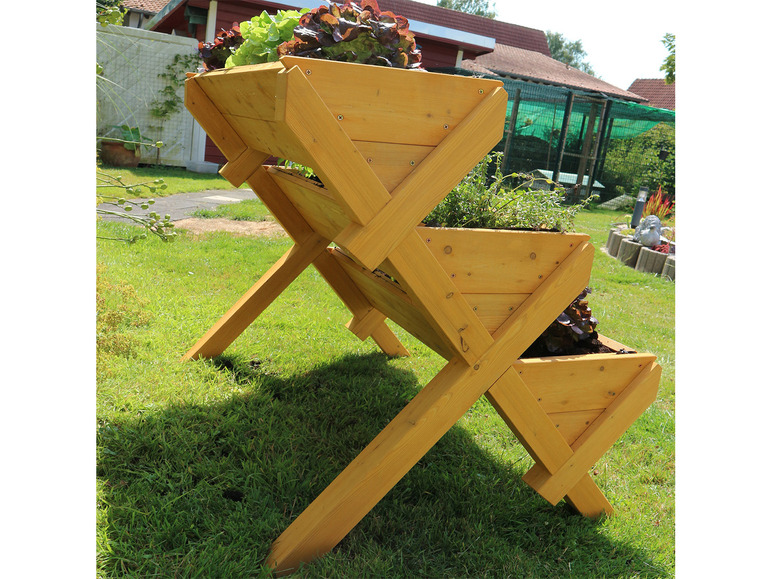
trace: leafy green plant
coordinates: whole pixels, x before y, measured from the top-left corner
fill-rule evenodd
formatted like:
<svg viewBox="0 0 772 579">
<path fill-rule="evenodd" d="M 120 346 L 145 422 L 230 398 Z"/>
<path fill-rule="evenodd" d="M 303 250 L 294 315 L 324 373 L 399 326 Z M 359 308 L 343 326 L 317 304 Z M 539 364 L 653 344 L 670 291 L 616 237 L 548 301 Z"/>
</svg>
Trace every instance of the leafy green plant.
<svg viewBox="0 0 772 579">
<path fill-rule="evenodd" d="M 250 20 L 241 22 L 239 28 L 243 41 L 227 59 L 225 63 L 226 68 L 236 66 L 278 61 L 279 56 L 277 50 L 279 45 L 292 39 L 294 35 L 294 30 L 303 14 L 309 11 L 306 7 L 299 11 L 293 10 L 279 10 L 276 15 L 271 15 L 264 11 Z"/>
<path fill-rule="evenodd" d="M 122 142 L 127 150 L 134 151 L 136 156 L 140 156 L 140 146 L 153 147 L 160 148 L 164 143 L 160 141 L 154 141 L 142 135 L 140 131 L 139 127 L 131 127 L 124 124 L 122 125 L 113 125 L 113 128 L 118 129 L 121 133 L 121 138 L 109 138 L 105 140 L 117 142 Z"/>
<path fill-rule="evenodd" d="M 231 29 L 227 30 L 221 29 L 212 42 L 199 42 L 199 54 L 202 60 L 202 64 L 204 71 L 208 71 L 223 68 L 227 60 L 233 53 L 244 41 L 238 24 L 234 23 Z"/>
<path fill-rule="evenodd" d="M 657 216 L 662 222 L 675 212 L 675 205 L 670 198 L 664 195 L 661 186 L 658 189 L 657 193 L 649 198 L 644 206 L 642 217 L 653 215 Z"/>
<path fill-rule="evenodd" d="M 565 190 L 562 186 L 547 179 L 538 179 L 529 174 L 519 173 L 504 175 L 501 168 L 502 153 L 494 152 L 487 155 L 448 195 L 425 219 L 426 224 L 445 227 L 496 228 L 568 231 L 573 230 L 575 215 L 592 201 L 592 196 L 574 205 L 566 205 L 565 200 Z M 538 182 L 555 187 L 555 191 L 532 187 Z"/>
<path fill-rule="evenodd" d="M 279 56 L 289 55 L 403 68 L 421 68 L 421 56 L 406 18 L 387 11 L 381 11 L 376 0 L 363 0 L 360 4 L 347 0 L 343 5 L 331 3 L 329 7 L 324 5 L 305 13 L 294 30 L 294 38 L 278 47 Z"/>
</svg>

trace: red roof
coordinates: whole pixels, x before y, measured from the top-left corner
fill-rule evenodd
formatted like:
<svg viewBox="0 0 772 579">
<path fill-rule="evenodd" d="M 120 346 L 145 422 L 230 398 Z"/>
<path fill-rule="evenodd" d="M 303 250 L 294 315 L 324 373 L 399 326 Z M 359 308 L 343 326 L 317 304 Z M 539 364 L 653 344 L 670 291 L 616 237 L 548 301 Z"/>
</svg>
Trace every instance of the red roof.
<svg viewBox="0 0 772 579">
<path fill-rule="evenodd" d="M 665 83 L 664 79 L 636 79 L 630 86 L 628 90 L 649 100 L 648 106 L 673 110 L 675 110 L 675 82 L 669 85 Z"/>
<path fill-rule="evenodd" d="M 378 0 L 379 7 L 383 10 L 404 16 L 410 21 L 414 20 L 438 25 L 480 35 L 494 38 L 498 43 L 538 52 L 551 57 L 546 36 L 543 31 L 487 18 L 440 7 L 407 0 Z"/>
<path fill-rule="evenodd" d="M 497 43 L 493 52 L 477 56 L 474 60 L 466 60 L 462 61 L 462 67 L 468 70 L 481 73 L 492 72 L 521 79 L 540 82 L 582 90 L 601 93 L 614 97 L 637 102 L 645 101 L 642 95 L 621 89 L 590 75 L 540 53 Z"/>
<path fill-rule="evenodd" d="M 140 11 L 154 14 L 158 13 L 162 8 L 168 4 L 170 0 L 122 0 L 121 4 L 126 8 L 129 8 Z"/>
</svg>

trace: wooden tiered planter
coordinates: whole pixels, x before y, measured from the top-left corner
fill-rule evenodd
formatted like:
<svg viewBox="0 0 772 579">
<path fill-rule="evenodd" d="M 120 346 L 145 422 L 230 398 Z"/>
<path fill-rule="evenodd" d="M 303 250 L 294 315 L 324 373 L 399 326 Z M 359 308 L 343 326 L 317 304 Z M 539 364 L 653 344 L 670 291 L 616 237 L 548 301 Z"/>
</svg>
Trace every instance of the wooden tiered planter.
<svg viewBox="0 0 772 579">
<path fill-rule="evenodd" d="M 498 81 L 290 57 L 281 62 L 222 70 L 193 76 L 186 81 L 186 106 L 229 160 L 220 172 L 236 187 L 247 181 L 296 243 L 185 355 L 185 359 L 217 356 L 309 265 L 314 265 L 353 314 L 346 327 L 362 340 L 370 337 L 389 355 L 409 354 L 385 322 L 388 317 L 447 360 L 446 365 L 274 543 L 266 562 L 281 574 L 332 549 L 482 395 L 486 395 L 536 461 L 523 479 L 553 505 L 564 498 L 587 517 L 613 512 L 587 471 L 655 399 L 661 370 L 652 354 L 627 353 L 624 345 L 602 338 L 619 353 L 520 360 L 521 354 L 588 284 L 594 252 L 587 235 L 422 227 L 421 221 L 502 137 L 508 95 Z M 262 163 L 273 155 L 311 167 L 324 185 Z"/>
</svg>

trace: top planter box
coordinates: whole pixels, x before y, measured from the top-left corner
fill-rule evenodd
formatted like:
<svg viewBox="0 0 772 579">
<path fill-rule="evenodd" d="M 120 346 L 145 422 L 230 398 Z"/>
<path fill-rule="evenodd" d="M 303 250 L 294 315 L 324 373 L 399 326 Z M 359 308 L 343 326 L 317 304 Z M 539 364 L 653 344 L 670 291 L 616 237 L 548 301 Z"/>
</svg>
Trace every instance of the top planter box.
<svg viewBox="0 0 772 579">
<path fill-rule="evenodd" d="M 190 350 L 185 358 L 218 356 L 308 265 L 313 264 L 354 315 L 346 326 L 362 340 L 371 337 L 389 355 L 409 354 L 385 321 L 389 317 L 449 362 L 273 544 L 267 563 L 278 572 L 288 572 L 332 549 L 483 394 L 487 397 L 536 461 L 523 479 L 553 505 L 564 498 L 582 514 L 594 516 L 614 510 L 586 472 L 655 399 L 661 370 L 650 354 L 624 353 L 628 349 L 605 338 L 620 353 L 519 360 L 520 356 L 588 284 L 594 251 L 586 235 L 516 231 L 470 230 L 421 227 L 421 221 L 501 138 L 508 96 L 497 81 L 284 56 L 281 62 L 223 70 L 193 76 L 186 81 L 186 106 L 229 160 L 220 172 L 236 187 L 247 181 L 296 243 Z M 273 155 L 313 168 L 321 183 L 263 163 Z"/>
</svg>

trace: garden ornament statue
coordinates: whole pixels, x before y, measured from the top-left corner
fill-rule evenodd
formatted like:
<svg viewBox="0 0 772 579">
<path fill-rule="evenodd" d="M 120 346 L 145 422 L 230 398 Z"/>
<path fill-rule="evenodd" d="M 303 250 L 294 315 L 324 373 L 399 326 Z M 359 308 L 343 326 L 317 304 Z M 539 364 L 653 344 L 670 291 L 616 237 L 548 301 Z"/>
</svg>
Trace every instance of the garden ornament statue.
<svg viewBox="0 0 772 579">
<path fill-rule="evenodd" d="M 636 241 L 647 247 L 653 247 L 661 243 L 661 236 L 662 228 L 660 219 L 654 215 L 649 215 L 642 221 L 636 229 L 633 237 L 633 241 Z"/>
</svg>

